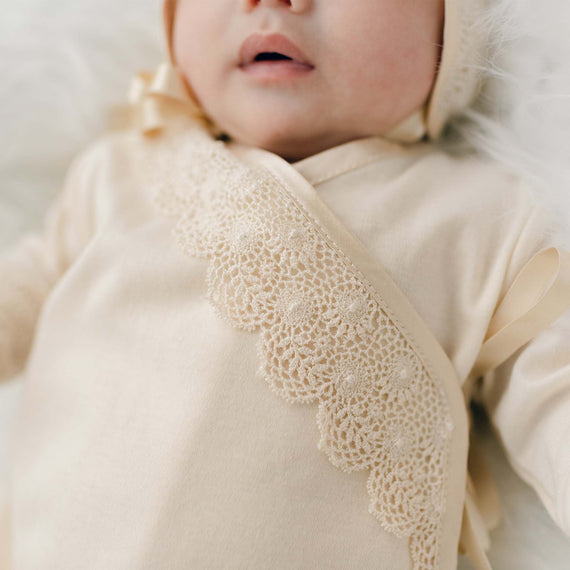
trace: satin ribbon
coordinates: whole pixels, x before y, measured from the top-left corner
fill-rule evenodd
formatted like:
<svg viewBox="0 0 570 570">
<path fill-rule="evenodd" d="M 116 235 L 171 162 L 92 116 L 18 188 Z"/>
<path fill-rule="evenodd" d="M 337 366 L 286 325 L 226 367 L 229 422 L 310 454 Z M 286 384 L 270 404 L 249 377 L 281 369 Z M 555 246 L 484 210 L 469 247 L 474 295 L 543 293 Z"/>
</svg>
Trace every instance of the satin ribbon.
<svg viewBox="0 0 570 570">
<path fill-rule="evenodd" d="M 462 524 L 458 548 L 459 553 L 468 556 L 474 566 L 475 570 L 492 570 L 491 566 L 486 554 L 490 547 L 490 531 L 496 527 L 500 521 L 502 513 L 499 493 L 476 439 L 473 428 L 472 412 L 469 407 L 469 445 L 465 500 L 464 504 Z"/>
<path fill-rule="evenodd" d="M 133 125 L 145 135 L 157 133 L 163 129 L 171 119 L 182 114 L 198 121 L 214 136 L 219 136 L 219 132 L 186 87 L 182 77 L 177 68 L 168 62 L 162 62 L 154 73 L 144 71 L 138 72 L 131 82 L 128 94 L 128 106 L 115 109 L 115 115 L 112 120 L 116 127 L 122 127 L 126 124 Z"/>
<path fill-rule="evenodd" d="M 426 120 L 427 104 L 424 104 L 421 108 L 416 110 L 390 130 L 382 135 L 382 137 L 396 143 L 410 144 L 421 140 L 426 133 Z"/>
<path fill-rule="evenodd" d="M 570 253 L 551 246 L 535 254 L 523 267 L 498 306 L 491 320 L 479 354 L 464 387 L 464 397 L 469 410 L 469 400 L 483 402 L 476 386 L 476 381 L 499 366 L 541 331 L 546 328 L 570 308 Z M 470 424 L 470 442 L 466 496 L 459 547 L 459 553 L 468 555 L 477 570 L 490 570 L 491 566 L 485 553 L 490 547 L 489 532 L 500 522 L 501 510 L 498 491 L 475 439 Z"/>
<path fill-rule="evenodd" d="M 553 247 L 539 252 L 525 264 L 493 315 L 483 344 L 471 374 L 476 378 L 495 368 L 531 339 L 541 330 L 549 326 L 566 310 L 570 307 L 570 253 Z"/>
</svg>

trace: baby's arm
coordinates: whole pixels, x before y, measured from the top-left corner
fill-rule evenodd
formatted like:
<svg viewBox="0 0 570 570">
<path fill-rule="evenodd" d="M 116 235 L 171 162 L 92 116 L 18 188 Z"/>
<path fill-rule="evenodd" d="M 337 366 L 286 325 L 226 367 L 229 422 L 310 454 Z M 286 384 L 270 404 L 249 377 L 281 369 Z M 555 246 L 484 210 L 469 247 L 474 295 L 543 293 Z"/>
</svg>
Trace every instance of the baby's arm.
<svg viewBox="0 0 570 570">
<path fill-rule="evenodd" d="M 76 156 L 67 171 L 62 189 L 48 209 L 41 229 L 26 234 L 5 251 L 0 252 L 0 381 L 5 380 L 21 372 L 26 362 L 33 341 L 35 328 L 43 303 L 58 280 L 82 251 L 93 234 L 94 226 L 90 187 L 93 183 L 94 153 L 90 149 Z"/>
</svg>

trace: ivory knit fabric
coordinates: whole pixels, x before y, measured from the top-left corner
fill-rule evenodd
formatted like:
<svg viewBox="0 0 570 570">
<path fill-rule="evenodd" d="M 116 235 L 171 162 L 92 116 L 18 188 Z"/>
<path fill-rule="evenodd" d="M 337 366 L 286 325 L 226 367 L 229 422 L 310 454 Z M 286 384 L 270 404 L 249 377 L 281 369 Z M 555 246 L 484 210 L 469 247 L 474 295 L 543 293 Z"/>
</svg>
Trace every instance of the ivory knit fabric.
<svg viewBox="0 0 570 570">
<path fill-rule="evenodd" d="M 201 568 L 330 568 L 413 569 L 407 539 L 385 531 L 367 509 L 366 472 L 344 473 L 316 449 L 319 437 L 313 405 L 287 402 L 277 396 L 256 376 L 258 332 L 232 328 L 206 299 L 208 259 L 185 255 L 172 235 L 174 221 L 158 213 L 151 200 L 150 181 L 141 176 L 147 141 L 137 131 L 108 134 L 75 158 L 61 192 L 51 208 L 42 231 L 25 237 L 0 258 L 0 379 L 24 371 L 25 388 L 14 435 L 9 512 L 14 570 L 66 568 L 112 569 Z M 388 272 L 430 328 L 463 383 L 475 361 L 496 306 L 528 259 L 552 243 L 550 219 L 520 180 L 501 167 L 472 158 L 453 158 L 423 143 L 406 147 L 373 136 L 340 145 L 283 168 L 299 174 L 314 187 L 320 199 Z M 565 435 L 570 431 L 570 351 L 570 313 L 566 314 L 510 358 L 485 387 L 484 399 L 515 469 L 535 487 L 555 521 L 570 535 L 570 462 Z M 176 178 L 176 172 L 157 172 L 161 176 Z"/>
</svg>

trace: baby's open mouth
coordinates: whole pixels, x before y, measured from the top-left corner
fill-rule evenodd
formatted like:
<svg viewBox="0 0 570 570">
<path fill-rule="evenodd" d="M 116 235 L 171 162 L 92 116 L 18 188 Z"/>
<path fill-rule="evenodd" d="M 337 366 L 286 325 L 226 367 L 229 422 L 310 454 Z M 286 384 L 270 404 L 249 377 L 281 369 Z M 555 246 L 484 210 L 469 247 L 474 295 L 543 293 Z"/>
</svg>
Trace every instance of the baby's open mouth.
<svg viewBox="0 0 570 570">
<path fill-rule="evenodd" d="M 288 66 L 291 68 L 310 70 L 315 68 L 298 46 L 286 36 L 282 34 L 272 34 L 268 35 L 258 34 L 252 34 L 243 42 L 238 55 L 239 68 L 246 69 L 253 67 L 273 65 L 278 66 Z"/>
<path fill-rule="evenodd" d="M 306 75 L 315 68 L 297 45 L 284 35 L 275 33 L 267 35 L 257 33 L 250 35 L 243 43 L 238 54 L 238 67 L 243 71 L 262 80 L 271 81 L 289 79 Z"/>
<path fill-rule="evenodd" d="M 254 60 L 252 60 L 256 62 L 261 61 L 272 61 L 287 60 L 292 61 L 292 58 L 276 52 L 262 52 L 255 56 Z"/>
</svg>

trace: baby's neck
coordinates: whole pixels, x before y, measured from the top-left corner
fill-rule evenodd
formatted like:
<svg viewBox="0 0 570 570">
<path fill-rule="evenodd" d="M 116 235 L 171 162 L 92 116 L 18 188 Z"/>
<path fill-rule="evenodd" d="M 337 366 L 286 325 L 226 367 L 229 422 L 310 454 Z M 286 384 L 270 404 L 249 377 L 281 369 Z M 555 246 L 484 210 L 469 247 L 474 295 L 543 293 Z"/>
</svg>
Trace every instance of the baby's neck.
<svg viewBox="0 0 570 570">
<path fill-rule="evenodd" d="M 283 159 L 292 164 L 330 149 L 352 141 L 376 135 L 359 135 L 351 134 L 339 135 L 337 134 L 324 137 L 291 141 L 270 141 L 265 144 L 256 145 L 246 141 L 241 141 L 235 138 L 231 138 L 226 135 L 221 135 L 220 140 L 231 141 L 248 146 L 257 146 L 262 149 L 278 155 Z"/>
</svg>

